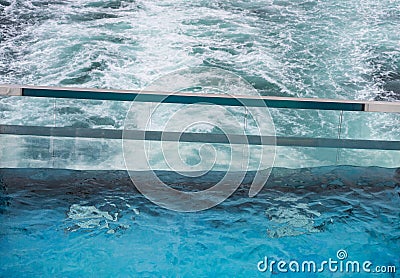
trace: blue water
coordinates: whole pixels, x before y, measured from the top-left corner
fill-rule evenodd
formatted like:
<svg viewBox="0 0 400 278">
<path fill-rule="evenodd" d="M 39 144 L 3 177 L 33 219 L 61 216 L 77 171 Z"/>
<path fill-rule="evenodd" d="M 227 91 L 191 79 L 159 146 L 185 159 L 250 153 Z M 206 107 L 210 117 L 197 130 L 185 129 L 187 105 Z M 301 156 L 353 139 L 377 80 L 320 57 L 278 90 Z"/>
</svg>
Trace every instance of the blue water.
<svg viewBox="0 0 400 278">
<path fill-rule="evenodd" d="M 219 206 L 194 214 L 177 213 L 155 206 L 136 191 L 125 172 L 81 172 L 35 168 L 104 169 L 124 169 L 120 142 L 109 141 L 0 136 L 0 182 L 1 186 L 0 237 L 0 277 L 23 277 L 151 276 L 158 277 L 268 277 L 276 274 L 258 272 L 256 264 L 266 256 L 275 260 L 324 260 L 335 257 L 338 250 L 345 249 L 352 260 L 370 260 L 376 265 L 400 267 L 400 243 L 399 178 L 394 169 L 342 166 L 291 170 L 281 168 L 274 171 L 266 187 L 256 198 L 248 199 L 246 186 Z M 0 0 L 0 83 L 97 88 L 144 89 L 153 80 L 178 69 L 195 66 L 218 67 L 240 75 L 264 95 L 398 101 L 400 93 L 400 2 L 396 0 L 344 0 L 192 1 L 78 0 L 74 1 Z M 122 129 L 129 103 L 2 97 L 0 101 L 0 124 L 8 124 Z M 314 165 L 372 165 L 400 167 L 398 152 L 342 150 L 339 157 L 336 149 L 277 148 L 277 166 L 299 168 Z M 271 109 L 277 135 L 336 138 L 340 112 Z M 400 140 L 400 114 L 363 113 L 343 113 L 342 138 Z M 323 272 L 322 277 L 341 277 L 347 274 Z M 175 109 L 166 107 L 162 112 L 166 115 Z M 185 187 L 208 185 L 187 183 Z M 186 157 L 199 158 L 192 151 Z M 394 273 L 378 277 L 398 277 Z M 310 277 L 299 273 L 296 277 Z M 24 167 L 33 169 L 6 169 Z"/>
<path fill-rule="evenodd" d="M 397 169 L 348 167 L 327 167 L 293 170 L 278 168 L 274 170 L 265 188 L 256 198 L 248 198 L 246 183 L 228 200 L 214 208 L 196 213 L 180 213 L 166 210 L 151 203 L 137 192 L 124 171 L 79 171 L 39 169 L 1 169 L 0 173 L 2 189 L 0 222 L 2 226 L 0 250 L 1 261 L 0 268 L 3 277 L 127 277 L 269 277 L 272 272 L 260 273 L 256 264 L 266 256 L 271 260 L 314 260 L 318 262 L 331 258 L 336 259 L 337 250 L 346 250 L 349 260 L 371 261 L 373 265 L 392 266 L 400 267 L 399 174 Z M 205 180 L 192 184 L 176 184 L 176 177 L 160 173 L 172 186 L 192 189 L 204 184 Z M 348 277 L 356 274 L 336 273 L 325 271 L 317 277 Z M 310 273 L 291 273 L 296 277 L 310 277 Z M 392 272 L 378 277 L 398 277 Z M 373 274 L 360 273 L 362 278 Z"/>
</svg>

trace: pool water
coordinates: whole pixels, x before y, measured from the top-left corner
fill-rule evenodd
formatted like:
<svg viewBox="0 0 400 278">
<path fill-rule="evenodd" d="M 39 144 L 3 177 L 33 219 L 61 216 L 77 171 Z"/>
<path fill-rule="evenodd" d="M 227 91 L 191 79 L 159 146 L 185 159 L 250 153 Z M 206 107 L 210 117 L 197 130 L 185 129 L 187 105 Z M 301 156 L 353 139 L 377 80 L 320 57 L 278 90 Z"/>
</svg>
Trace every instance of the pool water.
<svg viewBox="0 0 400 278">
<path fill-rule="evenodd" d="M 360 167 L 340 166 L 297 169 L 275 168 L 262 192 L 254 198 L 248 198 L 248 178 L 243 184 L 228 200 L 211 209 L 195 213 L 180 213 L 164 209 L 153 204 L 139 194 L 125 171 L 80 171 L 49 169 L 1 169 L 1 203 L 0 272 L 3 277 L 239 277 L 268 277 L 280 273 L 275 269 L 261 273 L 256 264 L 266 256 L 271 260 L 299 261 L 310 260 L 320 262 L 329 258 L 336 259 L 337 251 L 346 250 L 349 260 L 371 261 L 374 265 L 400 267 L 400 202 L 399 170 L 374 167 Z M 281 277 L 309 277 L 314 275 L 320 277 L 347 277 L 358 273 L 330 272 L 326 270 L 320 273 L 282 273 Z M 198 184 L 176 183 L 177 176 L 159 172 L 171 186 L 193 190 Z M 212 181 L 213 175 L 209 174 L 208 181 L 201 180 L 202 187 Z M 395 273 L 386 273 L 378 277 L 397 277 Z M 374 275 L 361 272 L 357 275 Z"/>
</svg>

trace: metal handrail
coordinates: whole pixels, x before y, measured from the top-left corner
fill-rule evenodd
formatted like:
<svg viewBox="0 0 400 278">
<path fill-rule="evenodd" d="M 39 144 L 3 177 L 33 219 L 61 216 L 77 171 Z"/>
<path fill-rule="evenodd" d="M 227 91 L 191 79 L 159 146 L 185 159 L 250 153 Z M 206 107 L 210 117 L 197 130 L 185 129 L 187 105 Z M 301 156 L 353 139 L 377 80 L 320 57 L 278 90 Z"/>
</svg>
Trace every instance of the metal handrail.
<svg viewBox="0 0 400 278">
<path fill-rule="evenodd" d="M 166 92 L 159 92 L 132 90 L 85 89 L 81 88 L 68 88 L 36 86 L 1 85 L 0 88 L 0 95 L 59 98 L 102 100 L 125 101 L 154 102 L 184 104 L 198 104 L 207 105 L 214 104 L 218 105 L 235 106 L 260 107 L 302 109 L 350 111 L 377 112 L 400 113 L 400 102 L 382 102 L 376 101 L 346 100 L 311 98 L 280 97 L 274 96 L 256 96 L 209 94 L 188 93 L 176 92 L 172 93 Z"/>
<path fill-rule="evenodd" d="M 349 139 L 323 138 L 290 137 L 280 136 L 265 136 L 251 135 L 229 134 L 191 133 L 186 132 L 154 131 L 132 130 L 110 129 L 97 129 L 85 128 L 63 127 L 23 126 L 13 125 L 0 125 L 0 134 L 57 137 L 109 139 L 141 140 L 185 142 L 208 143 L 233 144 L 262 145 L 291 146 L 305 147 L 334 148 L 367 149 L 390 150 L 400 150 L 400 141 L 369 140 Z"/>
</svg>

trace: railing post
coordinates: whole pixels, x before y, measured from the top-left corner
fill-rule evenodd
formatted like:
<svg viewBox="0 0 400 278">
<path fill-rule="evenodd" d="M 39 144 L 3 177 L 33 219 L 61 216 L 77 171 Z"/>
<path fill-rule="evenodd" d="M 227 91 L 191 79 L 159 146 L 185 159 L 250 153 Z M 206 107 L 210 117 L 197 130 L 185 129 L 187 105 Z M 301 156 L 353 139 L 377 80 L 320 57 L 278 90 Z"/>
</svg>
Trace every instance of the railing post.
<svg viewBox="0 0 400 278">
<path fill-rule="evenodd" d="M 343 110 L 341 110 L 340 113 L 339 117 L 338 130 L 338 134 L 337 138 L 339 141 L 339 145 L 337 149 L 336 156 L 336 164 L 337 166 L 340 158 L 340 156 L 341 146 L 340 148 L 341 136 L 342 127 L 343 117 Z"/>
</svg>

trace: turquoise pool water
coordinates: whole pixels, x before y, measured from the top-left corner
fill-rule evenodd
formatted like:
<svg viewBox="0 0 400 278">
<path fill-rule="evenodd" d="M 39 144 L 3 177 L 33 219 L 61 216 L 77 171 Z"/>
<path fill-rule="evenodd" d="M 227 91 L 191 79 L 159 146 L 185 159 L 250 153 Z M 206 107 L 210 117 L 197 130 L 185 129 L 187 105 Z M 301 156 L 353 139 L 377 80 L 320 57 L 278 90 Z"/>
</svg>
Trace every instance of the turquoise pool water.
<svg viewBox="0 0 400 278">
<path fill-rule="evenodd" d="M 299 261 L 312 260 L 318 263 L 329 258 L 338 260 L 335 253 L 344 249 L 348 255 L 347 260 L 372 261 L 371 270 L 376 266 L 396 266 L 398 275 L 400 247 L 399 170 L 373 167 L 369 168 L 343 166 L 293 170 L 280 168 L 274 170 L 265 188 L 256 198 L 248 198 L 246 185 L 251 175 L 231 198 L 214 208 L 196 213 L 177 213 L 154 205 L 137 192 L 124 171 L 80 171 L 37 169 L 1 169 L 1 225 L 0 264 L 1 276 L 8 277 L 238 277 L 274 277 L 278 270 L 259 272 L 256 264 L 266 256 L 271 260 Z M 382 274 L 330 272 L 326 269 L 319 273 L 281 273 L 280 277 L 370 277 L 397 277 L 395 273 Z M 175 187 L 190 190 L 207 185 L 215 177 L 211 175 L 192 183 L 176 183 L 177 176 L 160 172 L 160 177 Z"/>
</svg>

